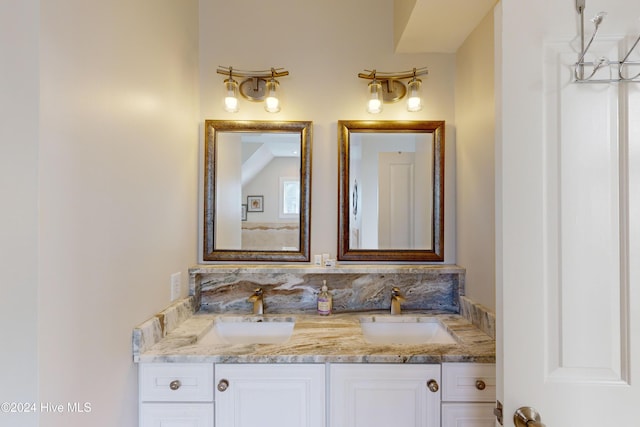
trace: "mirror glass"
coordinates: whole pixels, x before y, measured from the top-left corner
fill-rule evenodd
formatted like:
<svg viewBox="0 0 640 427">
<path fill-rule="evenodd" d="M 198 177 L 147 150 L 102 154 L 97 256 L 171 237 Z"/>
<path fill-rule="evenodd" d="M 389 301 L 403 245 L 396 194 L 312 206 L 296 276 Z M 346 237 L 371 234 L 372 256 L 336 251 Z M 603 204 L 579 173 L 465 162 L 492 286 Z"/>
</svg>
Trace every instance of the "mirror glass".
<svg viewBox="0 0 640 427">
<path fill-rule="evenodd" d="M 310 180 L 311 152 L 311 122 L 216 121 L 208 119 L 205 123 L 205 171 L 204 260 L 231 261 L 309 261 Z"/>
<path fill-rule="evenodd" d="M 444 203 L 444 121 L 339 121 L 339 241 L 338 260 L 381 261 L 443 261 Z"/>
</svg>

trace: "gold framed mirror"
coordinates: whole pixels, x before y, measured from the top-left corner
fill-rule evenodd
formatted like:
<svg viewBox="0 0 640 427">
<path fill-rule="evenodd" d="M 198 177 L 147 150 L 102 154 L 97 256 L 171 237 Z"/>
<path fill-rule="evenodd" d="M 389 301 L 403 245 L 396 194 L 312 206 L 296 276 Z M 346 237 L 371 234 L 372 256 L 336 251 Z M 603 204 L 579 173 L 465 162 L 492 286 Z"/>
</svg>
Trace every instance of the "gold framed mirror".
<svg viewBox="0 0 640 427">
<path fill-rule="evenodd" d="M 311 164 L 312 123 L 308 121 L 243 121 L 205 120 L 203 261 L 310 261 Z"/>
<path fill-rule="evenodd" d="M 444 121 L 351 121 L 343 120 L 338 122 L 339 166 L 338 260 L 355 261 L 444 262 Z"/>
</svg>

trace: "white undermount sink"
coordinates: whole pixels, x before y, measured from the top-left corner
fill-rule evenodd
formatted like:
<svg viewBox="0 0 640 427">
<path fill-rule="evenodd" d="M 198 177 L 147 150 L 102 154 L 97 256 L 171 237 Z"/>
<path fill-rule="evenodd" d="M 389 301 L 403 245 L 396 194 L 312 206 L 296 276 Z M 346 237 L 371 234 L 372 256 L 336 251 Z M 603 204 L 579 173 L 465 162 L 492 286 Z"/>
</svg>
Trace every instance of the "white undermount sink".
<svg viewBox="0 0 640 427">
<path fill-rule="evenodd" d="M 437 318 L 429 316 L 403 315 L 387 315 L 381 316 L 378 315 L 374 316 L 366 316 L 360 318 L 360 325 L 366 342 L 373 344 L 454 344 L 457 342 L 440 322 Z"/>
<path fill-rule="evenodd" d="M 296 320 L 292 317 L 241 316 L 220 316 L 215 319 L 212 328 L 203 336 L 198 341 L 198 345 L 229 344 L 279 344 L 288 341 L 293 331 Z"/>
</svg>

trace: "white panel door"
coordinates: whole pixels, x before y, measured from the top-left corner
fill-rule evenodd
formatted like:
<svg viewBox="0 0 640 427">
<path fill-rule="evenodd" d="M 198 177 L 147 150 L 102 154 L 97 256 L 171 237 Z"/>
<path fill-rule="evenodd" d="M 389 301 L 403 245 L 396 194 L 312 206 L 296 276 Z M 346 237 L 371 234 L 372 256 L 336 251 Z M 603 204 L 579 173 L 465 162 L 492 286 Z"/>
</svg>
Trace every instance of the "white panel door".
<svg viewBox="0 0 640 427">
<path fill-rule="evenodd" d="M 333 364 L 330 368 L 330 422 L 329 427 L 440 427 L 440 391 L 430 392 L 426 384 L 432 379 L 440 384 L 440 365 L 415 365 Z"/>
<path fill-rule="evenodd" d="M 640 209 L 640 84 L 573 84 L 571 64 L 577 60 L 579 18 L 573 0 L 528 2 L 503 0 L 496 9 L 496 56 L 498 121 L 497 168 L 497 237 L 498 399 L 503 401 L 505 425 L 513 425 L 513 411 L 522 406 L 532 406 L 540 412 L 543 423 L 551 427 L 584 427 L 632 425 L 640 398 L 640 385 L 631 380 L 639 377 L 640 350 Z M 640 13 L 640 2 L 627 0 L 587 0 L 586 37 L 590 37 L 593 28 L 588 18 L 605 9 L 609 13 L 587 60 L 605 56 L 614 61 L 623 56 L 638 32 L 636 21 Z"/>
<path fill-rule="evenodd" d="M 267 364 L 215 364 L 215 381 L 216 385 L 225 380 L 229 386 L 223 391 L 217 387 L 215 394 L 215 427 L 325 427 L 325 366 L 321 364 L 283 364 L 279 365 Z"/>
<path fill-rule="evenodd" d="M 415 218 L 414 184 L 415 158 L 415 152 L 380 152 L 378 159 L 379 164 L 378 197 L 378 213 L 379 217 L 378 232 L 378 249 L 414 248 Z"/>
</svg>

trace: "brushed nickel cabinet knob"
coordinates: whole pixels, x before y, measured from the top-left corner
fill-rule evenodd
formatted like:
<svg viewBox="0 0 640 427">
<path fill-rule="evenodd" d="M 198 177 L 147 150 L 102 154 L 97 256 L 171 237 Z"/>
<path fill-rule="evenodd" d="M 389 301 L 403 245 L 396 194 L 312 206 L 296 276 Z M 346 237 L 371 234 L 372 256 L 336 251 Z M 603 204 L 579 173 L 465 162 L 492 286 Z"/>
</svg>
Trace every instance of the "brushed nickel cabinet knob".
<svg viewBox="0 0 640 427">
<path fill-rule="evenodd" d="M 229 386 L 229 384 L 228 380 L 224 379 L 223 379 L 221 380 L 220 380 L 217 386 L 217 389 L 221 392 L 223 392 L 227 390 Z"/>
</svg>

